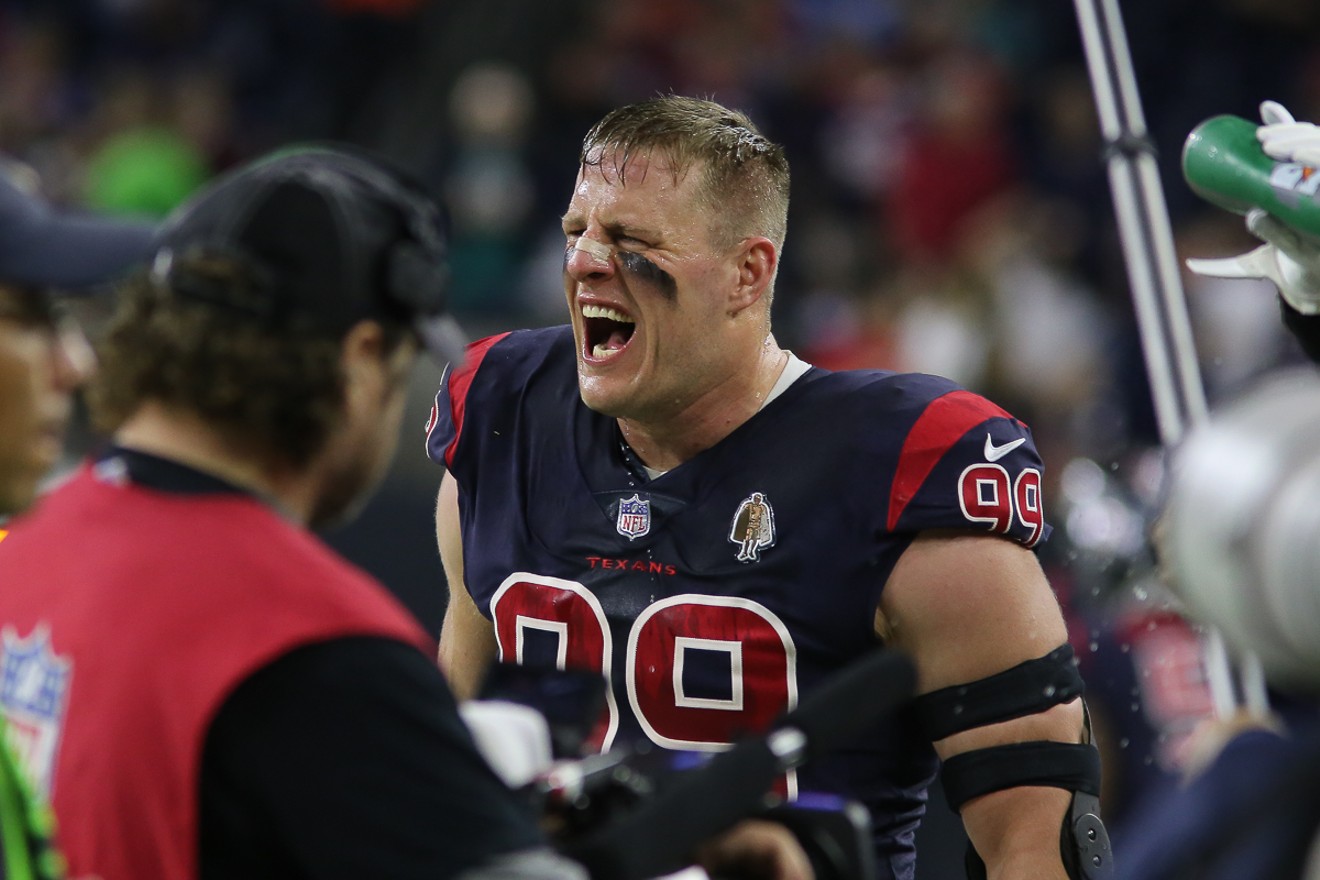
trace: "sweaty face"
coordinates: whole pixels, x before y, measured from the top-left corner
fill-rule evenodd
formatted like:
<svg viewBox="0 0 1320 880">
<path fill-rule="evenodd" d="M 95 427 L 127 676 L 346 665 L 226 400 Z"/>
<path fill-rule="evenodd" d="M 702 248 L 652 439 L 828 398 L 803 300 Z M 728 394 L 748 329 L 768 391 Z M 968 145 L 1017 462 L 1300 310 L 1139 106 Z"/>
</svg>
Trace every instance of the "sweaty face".
<svg viewBox="0 0 1320 880">
<path fill-rule="evenodd" d="M 576 343 L 580 392 L 587 405 L 607 415 L 642 420 L 663 419 L 677 414 L 716 389 L 734 367 L 732 347 L 720 344 L 726 323 L 726 292 L 737 283 L 738 273 L 731 253 L 717 251 L 710 237 L 711 218 L 697 197 L 698 170 L 677 178 L 665 160 L 644 154 L 632 156 L 621 169 L 608 153 L 580 171 L 563 223 L 566 240 L 564 275 L 567 301 Z"/>
<path fill-rule="evenodd" d="M 0 286 L 0 515 L 10 515 L 25 509 L 36 496 L 38 484 L 60 457 L 71 411 L 73 391 L 89 376 L 93 361 L 87 342 L 77 327 L 59 322 L 42 295 Z"/>
</svg>

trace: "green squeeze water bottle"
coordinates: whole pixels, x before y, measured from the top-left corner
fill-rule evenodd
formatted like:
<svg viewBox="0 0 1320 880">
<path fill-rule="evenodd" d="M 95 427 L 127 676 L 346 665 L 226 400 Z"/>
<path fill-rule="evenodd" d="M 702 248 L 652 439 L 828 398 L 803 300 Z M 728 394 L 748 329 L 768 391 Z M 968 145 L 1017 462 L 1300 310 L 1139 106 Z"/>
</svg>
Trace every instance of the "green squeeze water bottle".
<svg viewBox="0 0 1320 880">
<path fill-rule="evenodd" d="M 1265 154 L 1255 136 L 1258 123 L 1237 116 L 1220 115 L 1202 122 L 1189 135 L 1183 147 L 1182 166 L 1184 176 L 1193 191 L 1213 204 L 1239 214 L 1245 214 L 1255 206 L 1263 209 L 1296 231 L 1320 241 L 1320 201 L 1316 198 L 1320 184 L 1320 170 L 1296 163 L 1276 161 Z"/>
</svg>

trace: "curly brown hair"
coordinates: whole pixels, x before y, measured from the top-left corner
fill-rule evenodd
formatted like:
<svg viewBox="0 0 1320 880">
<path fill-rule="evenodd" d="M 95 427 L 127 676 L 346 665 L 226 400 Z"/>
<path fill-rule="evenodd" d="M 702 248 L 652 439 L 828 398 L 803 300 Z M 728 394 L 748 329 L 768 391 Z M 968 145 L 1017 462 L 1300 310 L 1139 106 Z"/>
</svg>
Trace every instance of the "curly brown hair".
<svg viewBox="0 0 1320 880">
<path fill-rule="evenodd" d="M 340 361 L 342 333 L 272 327 L 240 310 L 178 297 L 144 272 L 125 281 L 120 289 L 117 309 L 96 349 L 101 363 L 86 392 L 94 428 L 112 434 L 145 402 L 154 401 L 199 415 L 232 445 L 243 452 L 298 467 L 306 465 L 323 447 L 343 405 L 344 381 Z M 189 267 L 223 283 L 237 270 L 222 264 Z M 386 327 L 387 341 L 391 350 L 407 334 L 403 327 Z"/>
<path fill-rule="evenodd" d="M 709 100 L 673 95 L 668 95 L 614 109 L 602 119 L 585 135 L 579 159 L 582 166 L 601 166 L 608 151 L 615 170 L 620 170 L 636 155 L 656 151 L 667 158 L 676 178 L 699 166 L 703 175 L 700 199 L 712 216 L 712 232 L 718 245 L 727 246 L 748 235 L 766 236 L 781 250 L 786 234 L 790 179 L 789 164 L 782 147 L 764 136 L 746 114 Z"/>
</svg>

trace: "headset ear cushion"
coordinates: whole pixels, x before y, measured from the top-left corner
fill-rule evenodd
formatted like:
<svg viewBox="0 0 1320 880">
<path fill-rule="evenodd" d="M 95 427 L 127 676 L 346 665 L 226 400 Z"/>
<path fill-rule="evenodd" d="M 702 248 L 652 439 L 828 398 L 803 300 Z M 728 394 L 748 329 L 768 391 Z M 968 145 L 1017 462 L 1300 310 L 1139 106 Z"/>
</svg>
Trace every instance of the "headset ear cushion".
<svg viewBox="0 0 1320 880">
<path fill-rule="evenodd" d="M 395 244 L 389 253 L 386 271 L 387 292 L 392 302 L 403 307 L 409 314 L 434 315 L 445 310 L 447 298 L 449 275 L 447 263 L 436 254 L 416 242 L 405 241 Z"/>
</svg>

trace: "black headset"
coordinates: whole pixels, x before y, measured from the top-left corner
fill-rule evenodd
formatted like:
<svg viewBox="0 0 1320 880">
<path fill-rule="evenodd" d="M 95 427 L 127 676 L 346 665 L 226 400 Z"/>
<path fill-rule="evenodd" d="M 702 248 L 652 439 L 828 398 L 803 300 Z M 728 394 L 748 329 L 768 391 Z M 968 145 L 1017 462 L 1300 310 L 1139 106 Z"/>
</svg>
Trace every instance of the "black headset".
<svg viewBox="0 0 1320 880">
<path fill-rule="evenodd" d="M 446 217 L 442 205 L 419 182 L 385 158 L 354 145 L 312 143 L 281 150 L 231 173 L 228 183 L 222 181 L 201 197 L 200 205 L 187 203 L 178 210 L 178 218 L 165 224 L 158 239 L 159 247 L 150 276 L 181 296 L 248 313 L 269 320 L 291 320 L 287 300 L 272 293 L 278 285 L 277 271 L 261 258 L 236 243 L 222 241 L 233 224 L 239 223 L 252 195 L 225 193 L 243 174 L 268 183 L 306 178 L 312 186 L 340 190 L 331 200 L 338 205 L 344 225 L 341 242 L 352 278 L 370 285 L 361 301 L 374 313 L 388 315 L 409 323 L 445 313 L 449 278 Z M 188 242 L 184 232 L 185 250 L 230 257 L 243 271 L 241 280 L 219 280 L 204 273 L 178 270 L 171 238 L 188 224 L 192 211 L 210 211 L 211 223 L 221 229 L 215 240 Z M 358 216 L 364 203 L 382 215 Z M 389 216 L 389 233 L 375 224 L 384 216 Z M 302 317 L 315 320 L 317 315 L 304 313 Z"/>
</svg>

